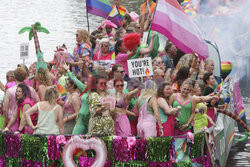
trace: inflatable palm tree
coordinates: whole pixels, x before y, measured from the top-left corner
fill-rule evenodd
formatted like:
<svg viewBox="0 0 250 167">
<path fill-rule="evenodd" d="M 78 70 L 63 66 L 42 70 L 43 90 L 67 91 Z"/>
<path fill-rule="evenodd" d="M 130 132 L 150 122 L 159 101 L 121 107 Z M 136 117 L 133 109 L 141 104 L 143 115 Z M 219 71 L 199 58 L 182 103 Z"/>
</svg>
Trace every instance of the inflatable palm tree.
<svg viewBox="0 0 250 167">
<path fill-rule="evenodd" d="M 41 51 L 39 42 L 37 34 L 37 32 L 43 32 L 47 34 L 49 34 L 49 31 L 45 28 L 40 26 L 42 25 L 38 22 L 35 22 L 37 23 L 31 25 L 31 27 L 25 27 L 21 29 L 18 33 L 21 34 L 27 31 L 29 31 L 29 40 L 32 40 L 32 37 L 34 37 L 34 40 L 36 52 L 38 61 L 37 64 L 37 71 L 40 67 L 44 68 L 47 68 L 47 66 L 45 62 L 43 60 L 43 55 Z"/>
</svg>

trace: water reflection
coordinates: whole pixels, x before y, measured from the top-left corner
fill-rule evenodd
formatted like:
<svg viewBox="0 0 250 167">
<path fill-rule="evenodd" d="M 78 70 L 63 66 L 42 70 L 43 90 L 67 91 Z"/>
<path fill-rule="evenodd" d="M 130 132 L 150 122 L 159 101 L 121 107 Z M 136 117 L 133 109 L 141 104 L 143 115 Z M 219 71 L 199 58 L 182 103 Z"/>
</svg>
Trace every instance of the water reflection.
<svg viewBox="0 0 250 167">
<path fill-rule="evenodd" d="M 1 28 L 0 33 L 1 40 L 0 41 L 1 54 L 0 56 L 1 60 L 0 69 L 0 78 L 3 83 L 6 82 L 5 77 L 6 71 L 15 69 L 17 64 L 23 62 L 19 58 L 19 51 L 20 43 L 29 42 L 30 46 L 29 55 L 30 59 L 26 60 L 26 64 L 30 64 L 36 60 L 34 45 L 33 41 L 28 42 L 28 34 L 17 35 L 17 33 L 22 27 L 29 26 L 37 21 L 39 21 L 43 27 L 46 27 L 50 31 L 49 35 L 41 33 L 38 33 L 41 49 L 44 53 L 45 60 L 50 61 L 53 57 L 54 48 L 59 45 L 65 43 L 71 52 L 75 44 L 75 33 L 78 28 L 87 28 L 85 1 L 79 0 L 62 0 L 58 1 L 42 0 L 25 0 L 27 1 L 13 0 L 6 1 L 4 0 L 0 0 L 0 18 L 1 16 L 0 24 Z M 134 11 L 138 12 L 141 1 L 135 0 L 123 1 L 124 6 L 126 6 L 129 11 Z M 102 18 L 89 14 L 90 27 L 90 31 L 94 30 L 102 20 Z"/>
</svg>

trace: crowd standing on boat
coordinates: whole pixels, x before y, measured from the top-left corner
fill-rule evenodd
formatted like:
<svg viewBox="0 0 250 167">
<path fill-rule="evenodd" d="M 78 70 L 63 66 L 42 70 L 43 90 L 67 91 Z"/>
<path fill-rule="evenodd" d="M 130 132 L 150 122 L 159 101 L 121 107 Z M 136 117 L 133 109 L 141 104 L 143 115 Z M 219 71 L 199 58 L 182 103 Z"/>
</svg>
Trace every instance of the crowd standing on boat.
<svg viewBox="0 0 250 167">
<path fill-rule="evenodd" d="M 165 41 L 165 47 L 159 47 L 159 36 L 157 32 L 149 32 L 147 41 L 143 41 L 143 36 L 150 28 L 150 23 L 154 14 L 155 2 L 149 0 L 150 4 L 142 3 L 140 15 L 133 12 L 129 13 L 127 9 L 121 5 L 121 0 L 114 0 L 114 5 L 120 13 L 124 13 L 119 27 L 109 20 L 104 20 L 98 28 L 90 33 L 84 29 L 76 29 L 76 46 L 72 53 L 63 45 L 56 48 L 53 60 L 45 63 L 42 57 L 28 67 L 22 64 L 6 74 L 7 82 L 5 86 L 1 83 L 1 90 L 5 92 L 4 102 L 1 108 L 3 112 L 1 128 L 5 132 L 47 135 L 69 134 L 76 135 L 85 134 L 95 136 L 120 136 L 127 137 L 131 136 L 146 137 L 154 137 L 183 135 L 189 132 L 199 132 L 206 127 L 215 126 L 219 97 L 218 86 L 222 81 L 213 75 L 214 63 L 212 59 L 200 60 L 196 53 L 185 54 L 181 51 L 169 40 Z M 127 60 L 140 59 L 140 58 L 152 57 L 153 76 L 130 78 Z M 37 54 L 42 53 L 39 47 Z M 116 101 L 113 106 L 112 100 Z"/>
</svg>

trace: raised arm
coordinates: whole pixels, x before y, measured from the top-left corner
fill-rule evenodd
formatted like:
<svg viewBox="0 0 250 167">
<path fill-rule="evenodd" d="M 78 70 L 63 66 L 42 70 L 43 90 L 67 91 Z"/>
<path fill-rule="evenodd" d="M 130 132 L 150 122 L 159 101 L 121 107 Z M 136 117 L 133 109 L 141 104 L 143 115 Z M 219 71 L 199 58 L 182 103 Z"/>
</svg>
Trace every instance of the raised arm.
<svg viewBox="0 0 250 167">
<path fill-rule="evenodd" d="M 205 102 L 209 102 L 209 101 L 214 99 L 215 101 L 219 98 L 216 96 L 206 95 L 208 96 L 193 96 L 193 100 L 194 99 L 196 103 Z"/>
<path fill-rule="evenodd" d="M 141 48 L 140 50 L 140 54 L 143 55 L 147 54 L 153 51 L 154 43 L 154 35 L 156 34 L 152 33 L 151 38 L 150 44 L 148 48 Z"/>
<path fill-rule="evenodd" d="M 84 84 L 79 80 L 77 78 L 73 73 L 69 71 L 69 66 L 66 65 L 62 66 L 66 69 L 69 76 L 73 81 L 81 92 L 82 92 L 86 89 L 86 85 Z"/>
<path fill-rule="evenodd" d="M 125 98 L 124 96 L 126 104 L 128 105 L 130 100 L 139 92 L 139 89 L 137 88 L 125 94 Z"/>
</svg>

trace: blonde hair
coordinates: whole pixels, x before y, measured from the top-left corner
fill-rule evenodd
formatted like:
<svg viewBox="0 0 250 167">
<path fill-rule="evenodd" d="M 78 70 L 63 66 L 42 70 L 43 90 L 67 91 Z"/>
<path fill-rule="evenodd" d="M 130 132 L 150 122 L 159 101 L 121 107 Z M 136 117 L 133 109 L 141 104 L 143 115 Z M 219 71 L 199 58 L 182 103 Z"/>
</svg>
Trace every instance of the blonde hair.
<svg viewBox="0 0 250 167">
<path fill-rule="evenodd" d="M 40 67 L 37 73 L 36 72 L 36 77 L 39 83 L 39 84 L 47 86 L 51 86 L 52 84 L 52 82 L 48 74 L 47 69 L 41 68 Z"/>
<path fill-rule="evenodd" d="M 171 77 L 173 73 L 174 73 L 176 69 L 168 68 L 166 72 L 165 73 L 165 82 L 168 82 L 172 84 L 173 82 L 172 78 Z"/>
<path fill-rule="evenodd" d="M 83 40 L 83 42 L 88 43 L 86 44 L 90 45 L 91 48 L 92 45 L 90 41 L 90 39 L 89 32 L 87 30 L 83 29 L 78 29 L 77 31 L 82 38 Z"/>
<path fill-rule="evenodd" d="M 152 61 L 153 66 L 154 64 L 159 57 L 162 61 L 162 56 L 161 58 L 158 54 Z"/>
<path fill-rule="evenodd" d="M 205 70 L 206 70 L 209 63 L 213 63 L 215 62 L 211 59 L 207 59 L 204 61 L 205 65 Z"/>
<path fill-rule="evenodd" d="M 49 102 L 51 104 L 56 104 L 57 102 L 58 96 L 59 98 L 59 93 L 57 87 L 55 86 L 49 86 L 48 88 L 47 86 L 45 93 L 44 100 Z"/>
<path fill-rule="evenodd" d="M 179 69 L 184 66 L 190 68 L 193 61 L 193 55 L 191 54 L 186 54 L 179 59 L 181 60 L 179 60 L 177 65 Z"/>
<path fill-rule="evenodd" d="M 142 98 L 145 97 L 143 98 L 149 97 L 151 96 L 156 97 L 157 93 L 157 87 L 156 89 L 157 85 L 153 82 L 155 81 L 149 80 L 147 80 L 144 84 L 144 86 L 142 90 L 141 89 L 141 93 L 140 97 Z"/>
</svg>

